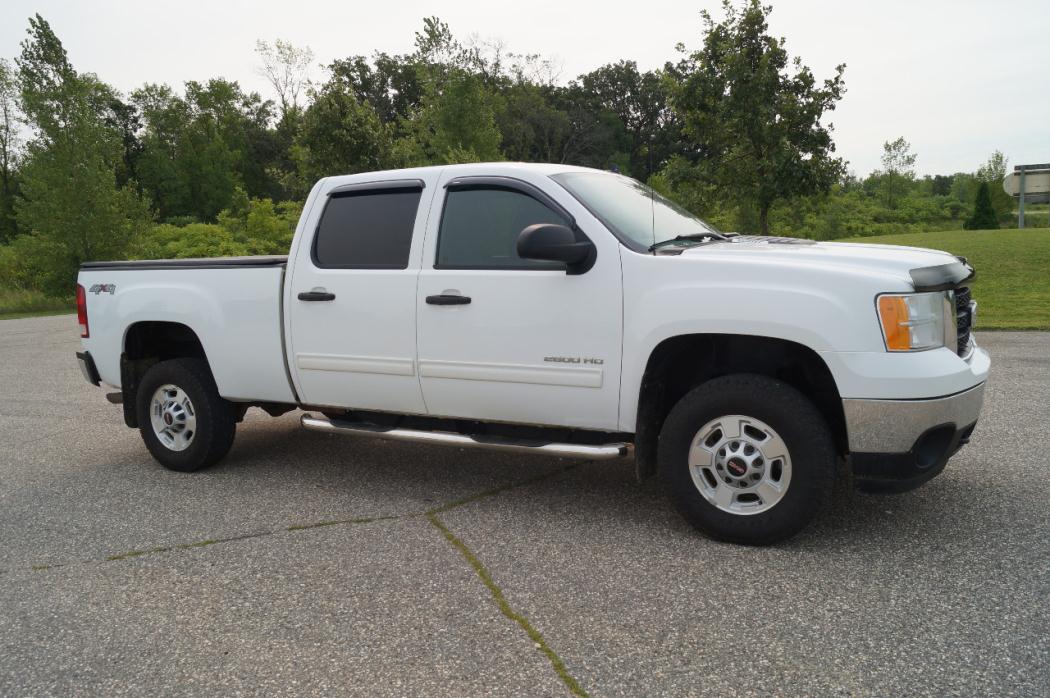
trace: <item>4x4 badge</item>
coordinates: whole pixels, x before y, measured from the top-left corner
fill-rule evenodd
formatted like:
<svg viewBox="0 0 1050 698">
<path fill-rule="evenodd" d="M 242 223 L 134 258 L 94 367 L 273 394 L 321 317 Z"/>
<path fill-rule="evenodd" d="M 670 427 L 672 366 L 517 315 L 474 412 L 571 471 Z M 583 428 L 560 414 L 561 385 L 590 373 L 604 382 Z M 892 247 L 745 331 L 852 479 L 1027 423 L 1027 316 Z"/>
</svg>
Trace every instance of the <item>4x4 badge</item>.
<svg viewBox="0 0 1050 698">
<path fill-rule="evenodd" d="M 98 295 L 102 293 L 107 293 L 111 295 L 115 293 L 116 288 L 115 284 L 93 284 L 88 290 L 92 293 Z"/>
</svg>

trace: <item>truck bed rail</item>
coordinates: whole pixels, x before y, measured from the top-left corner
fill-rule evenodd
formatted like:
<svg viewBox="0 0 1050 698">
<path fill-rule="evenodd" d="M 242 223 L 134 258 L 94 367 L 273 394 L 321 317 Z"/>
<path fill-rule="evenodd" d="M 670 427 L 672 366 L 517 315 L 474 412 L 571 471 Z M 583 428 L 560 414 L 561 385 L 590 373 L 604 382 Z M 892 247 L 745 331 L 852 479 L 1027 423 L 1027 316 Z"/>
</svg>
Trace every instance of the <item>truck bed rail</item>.
<svg viewBox="0 0 1050 698">
<path fill-rule="evenodd" d="M 182 270 L 191 269 L 221 269 L 285 266 L 289 257 L 280 255 L 261 256 L 255 256 L 200 258 L 145 260 L 105 261 L 84 262 L 80 266 L 80 270 L 127 270 L 160 269 Z"/>
</svg>

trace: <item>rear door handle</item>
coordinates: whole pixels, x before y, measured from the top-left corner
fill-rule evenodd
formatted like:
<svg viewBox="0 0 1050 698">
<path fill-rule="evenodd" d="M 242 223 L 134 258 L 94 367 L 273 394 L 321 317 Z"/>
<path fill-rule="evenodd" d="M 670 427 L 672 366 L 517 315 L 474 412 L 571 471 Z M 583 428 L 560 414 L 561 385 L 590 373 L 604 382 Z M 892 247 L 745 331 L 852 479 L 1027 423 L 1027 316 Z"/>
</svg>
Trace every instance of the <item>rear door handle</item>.
<svg viewBox="0 0 1050 698">
<path fill-rule="evenodd" d="M 300 292 L 297 298 L 301 301 L 331 301 L 335 299 L 335 294 L 322 290 L 314 290 L 307 292 Z"/>
<path fill-rule="evenodd" d="M 463 305 L 471 303 L 471 298 L 466 296 L 451 294 L 442 294 L 438 295 L 426 296 L 426 303 L 434 305 Z"/>
</svg>

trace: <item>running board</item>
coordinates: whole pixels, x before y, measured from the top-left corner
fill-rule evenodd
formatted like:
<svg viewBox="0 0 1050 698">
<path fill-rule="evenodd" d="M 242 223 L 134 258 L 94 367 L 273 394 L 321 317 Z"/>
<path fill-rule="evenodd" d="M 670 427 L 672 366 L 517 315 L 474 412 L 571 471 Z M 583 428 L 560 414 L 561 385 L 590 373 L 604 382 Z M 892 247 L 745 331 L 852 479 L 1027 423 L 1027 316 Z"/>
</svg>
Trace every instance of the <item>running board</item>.
<svg viewBox="0 0 1050 698">
<path fill-rule="evenodd" d="M 439 431 L 428 431 L 400 428 L 389 428 L 367 423 L 304 415 L 301 419 L 302 426 L 309 430 L 332 433 L 353 434 L 384 439 L 430 444 L 439 444 L 464 447 L 596 460 L 604 460 L 624 457 L 630 453 L 632 445 L 622 442 L 593 445 L 549 442 L 485 436 L 475 436 Z"/>
</svg>

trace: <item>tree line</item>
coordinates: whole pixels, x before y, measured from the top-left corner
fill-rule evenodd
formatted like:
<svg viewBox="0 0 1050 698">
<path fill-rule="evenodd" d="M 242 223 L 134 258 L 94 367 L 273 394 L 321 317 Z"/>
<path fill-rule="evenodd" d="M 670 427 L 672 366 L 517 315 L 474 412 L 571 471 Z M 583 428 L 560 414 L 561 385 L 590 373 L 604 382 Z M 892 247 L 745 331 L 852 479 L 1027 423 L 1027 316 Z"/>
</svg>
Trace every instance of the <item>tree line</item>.
<svg viewBox="0 0 1050 698">
<path fill-rule="evenodd" d="M 658 70 L 642 71 L 631 59 L 610 63 L 562 84 L 555 64 L 542 56 L 515 54 L 496 42 L 460 41 L 439 18 L 425 18 L 411 53 L 356 55 L 331 62 L 322 81 L 311 82 L 312 51 L 282 41 L 258 43 L 257 60 L 274 96 L 267 98 L 225 78 L 186 82 L 181 89 L 151 82 L 124 95 L 93 74 L 77 71 L 48 22 L 38 14 L 28 20 L 27 35 L 13 63 L 0 58 L 0 286 L 67 297 L 78 264 L 95 258 L 177 257 L 286 252 L 306 193 L 316 180 L 327 175 L 434 164 L 504 160 L 558 162 L 615 170 L 643 181 L 726 230 L 827 238 L 992 225 L 1007 219 L 1013 203 L 997 185 L 1005 173 L 1006 159 L 997 152 L 977 172 L 916 178 L 914 153 L 903 138 L 885 143 L 881 169 L 859 179 L 836 153 L 829 116 L 845 93 L 844 64 L 823 80 L 787 52 L 785 40 L 768 34 L 769 8 L 750 0 L 737 7 L 727 0 L 718 19 L 702 11 L 699 47 L 676 46 L 677 57 Z M 988 201 L 979 220 L 972 215 L 979 192 Z"/>
</svg>

